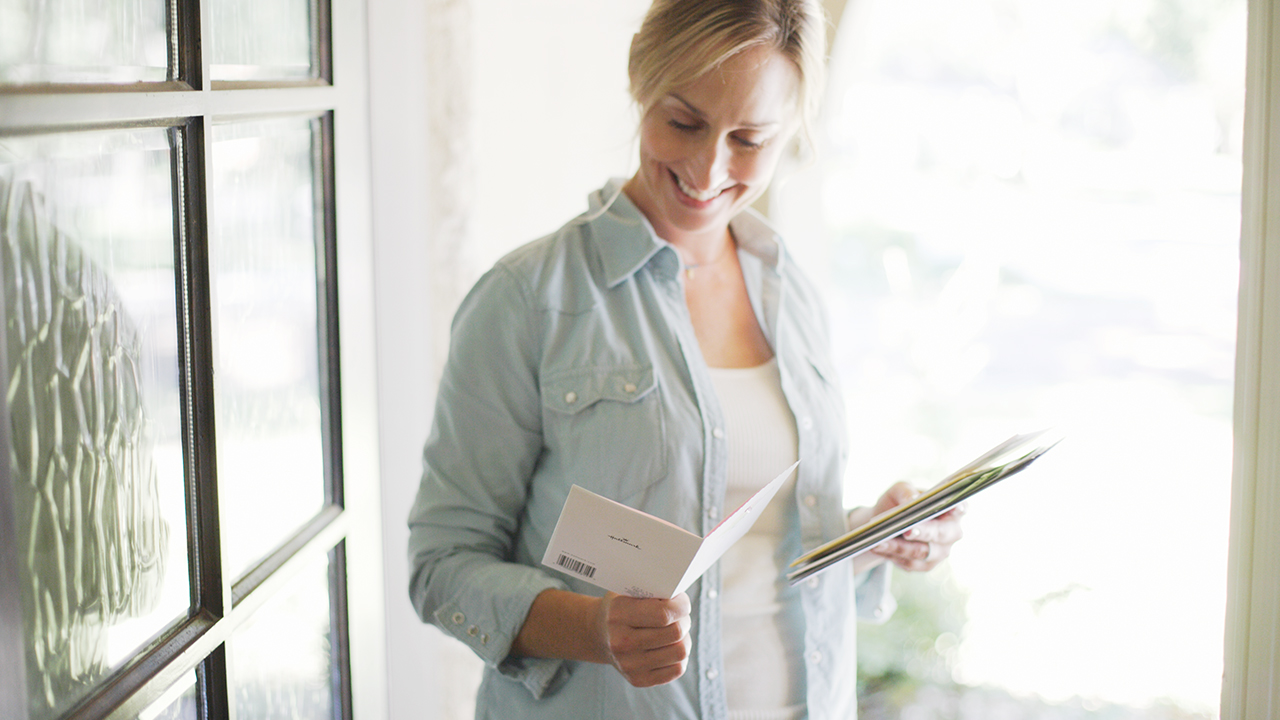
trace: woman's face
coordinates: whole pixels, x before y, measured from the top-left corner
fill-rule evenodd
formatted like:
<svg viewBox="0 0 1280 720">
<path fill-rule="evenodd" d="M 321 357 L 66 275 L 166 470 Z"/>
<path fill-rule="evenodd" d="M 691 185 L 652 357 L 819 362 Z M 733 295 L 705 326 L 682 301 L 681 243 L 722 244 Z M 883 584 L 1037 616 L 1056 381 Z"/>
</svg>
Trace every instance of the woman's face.
<svg viewBox="0 0 1280 720">
<path fill-rule="evenodd" d="M 626 187 L 629 196 L 646 215 L 661 238 L 677 244 L 691 237 L 723 235 L 730 219 L 765 191 L 785 146 L 798 125 L 795 99 L 799 78 L 795 66 L 775 49 L 755 48 L 736 55 L 695 82 L 659 98 L 644 115 L 640 129 L 640 169 Z"/>
</svg>

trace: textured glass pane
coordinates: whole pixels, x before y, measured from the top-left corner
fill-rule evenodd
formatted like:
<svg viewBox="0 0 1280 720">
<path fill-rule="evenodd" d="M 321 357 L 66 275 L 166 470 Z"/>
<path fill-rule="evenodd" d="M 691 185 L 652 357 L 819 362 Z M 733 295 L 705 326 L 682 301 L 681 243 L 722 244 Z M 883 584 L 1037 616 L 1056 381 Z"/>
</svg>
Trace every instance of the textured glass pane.
<svg viewBox="0 0 1280 720">
<path fill-rule="evenodd" d="M 147 708 L 138 714 L 137 720 L 198 720 L 199 716 L 197 702 L 197 676 L 193 671 L 187 674 Z"/>
<path fill-rule="evenodd" d="M 211 74 L 214 80 L 257 80 L 306 78 L 311 76 L 311 3 L 307 0 L 214 0 L 211 4 L 212 35 Z"/>
<path fill-rule="evenodd" d="M 215 126 L 212 161 L 213 203 L 211 258 L 214 288 L 215 376 L 218 458 L 226 567 L 236 577 L 281 543 L 323 507 L 324 492 L 317 340 L 317 262 L 313 199 L 312 121 L 305 118 Z"/>
<path fill-rule="evenodd" d="M 169 142 L 164 129 L 0 138 L 0 242 L 6 310 L 7 398 L 13 442 L 8 461 L 14 473 L 19 547 L 30 581 L 22 586 L 32 716 L 42 719 L 79 697 L 125 657 L 187 611 L 189 601 L 178 384 Z"/>
<path fill-rule="evenodd" d="M 0 84 L 51 82 L 106 82 L 165 81 L 169 75 L 165 0 L 0 0 Z"/>
<path fill-rule="evenodd" d="M 329 566 L 325 556 L 313 560 L 279 593 L 265 604 L 228 644 L 233 699 L 238 720 L 331 720 L 333 716 L 331 680 L 332 657 L 330 637 Z"/>
</svg>

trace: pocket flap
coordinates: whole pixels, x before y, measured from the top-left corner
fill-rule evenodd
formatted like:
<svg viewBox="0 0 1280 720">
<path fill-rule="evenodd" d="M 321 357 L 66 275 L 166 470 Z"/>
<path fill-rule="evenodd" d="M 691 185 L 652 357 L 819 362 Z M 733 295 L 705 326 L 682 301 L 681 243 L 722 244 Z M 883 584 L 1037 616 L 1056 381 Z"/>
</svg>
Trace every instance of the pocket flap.
<svg viewBox="0 0 1280 720">
<path fill-rule="evenodd" d="M 568 414 L 576 413 L 602 400 L 631 403 L 642 399 L 656 387 L 655 375 L 651 366 L 636 368 L 591 368 L 558 374 L 544 381 L 542 394 L 544 406 L 557 412 Z"/>
</svg>

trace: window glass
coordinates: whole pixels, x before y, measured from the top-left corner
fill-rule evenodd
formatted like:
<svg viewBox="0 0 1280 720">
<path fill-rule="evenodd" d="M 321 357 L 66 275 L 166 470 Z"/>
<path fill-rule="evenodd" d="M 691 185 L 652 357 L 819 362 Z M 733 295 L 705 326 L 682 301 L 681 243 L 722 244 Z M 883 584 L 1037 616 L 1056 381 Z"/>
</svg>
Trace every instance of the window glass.
<svg viewBox="0 0 1280 720">
<path fill-rule="evenodd" d="M 312 3 L 308 0 L 215 0 L 211 5 L 211 75 L 213 80 L 287 80 L 312 77 L 311 54 L 311 17 Z"/>
<path fill-rule="evenodd" d="M 326 556 L 313 559 L 232 638 L 228 647 L 236 717 L 240 720 L 332 720 L 333 713 L 331 624 L 329 594 L 329 567 Z"/>
<path fill-rule="evenodd" d="M 1237 0 L 1051 3 L 998 0 L 874 0 L 848 8 L 835 56 L 823 151 L 809 177 L 781 190 L 807 265 L 829 289 L 835 346 L 851 409 L 851 498 L 863 504 L 900 478 L 925 487 L 1008 435 L 1051 425 L 1066 438 L 1031 469 L 971 501 L 964 539 L 941 570 L 922 577 L 898 573 L 902 610 L 888 625 L 859 631 L 867 716 L 1059 717 L 1137 718 L 1154 706 L 1178 717 L 1215 717 L 1221 679 L 1231 461 L 1232 385 L 1240 210 L 1245 4 Z"/>
<path fill-rule="evenodd" d="M 281 544 L 322 508 L 325 500 L 317 321 L 318 262 L 313 154 L 314 122 L 309 117 L 215 125 L 212 155 L 211 265 L 215 354 L 215 398 L 219 485 L 225 565 L 235 578 Z"/>
<path fill-rule="evenodd" d="M 27 573 L 22 590 L 32 717 L 45 718 L 82 696 L 132 653 L 189 610 L 182 442 L 178 377 L 170 143 L 164 128 L 0 138 L 0 243 L 6 311 L 7 397 L 12 444 L 8 460 L 14 477 L 19 555 Z"/>
<path fill-rule="evenodd" d="M 165 81 L 170 75 L 165 1 L 160 0 L 0 0 L 0 85 L 49 82 L 79 83 L 92 82 L 124 83 L 143 81 Z"/>
</svg>

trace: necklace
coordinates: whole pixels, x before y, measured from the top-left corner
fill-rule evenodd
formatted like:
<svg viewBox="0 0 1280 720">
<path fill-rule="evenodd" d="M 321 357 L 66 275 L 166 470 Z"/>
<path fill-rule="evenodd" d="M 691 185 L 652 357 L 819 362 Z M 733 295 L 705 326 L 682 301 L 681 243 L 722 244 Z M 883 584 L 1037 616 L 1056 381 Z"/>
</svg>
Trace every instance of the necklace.
<svg viewBox="0 0 1280 720">
<path fill-rule="evenodd" d="M 686 279 L 691 280 L 695 277 L 695 269 L 714 266 L 730 254 L 730 252 L 736 249 L 736 242 L 731 241 L 729 248 L 721 252 L 720 255 L 713 259 L 702 263 L 686 263 L 685 266 Z"/>
</svg>

